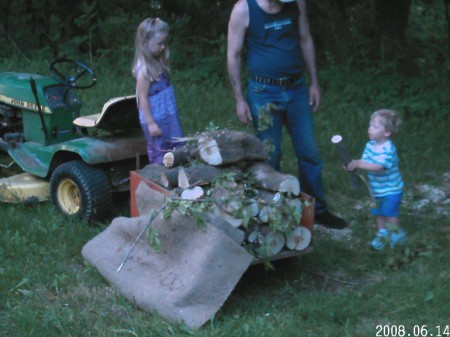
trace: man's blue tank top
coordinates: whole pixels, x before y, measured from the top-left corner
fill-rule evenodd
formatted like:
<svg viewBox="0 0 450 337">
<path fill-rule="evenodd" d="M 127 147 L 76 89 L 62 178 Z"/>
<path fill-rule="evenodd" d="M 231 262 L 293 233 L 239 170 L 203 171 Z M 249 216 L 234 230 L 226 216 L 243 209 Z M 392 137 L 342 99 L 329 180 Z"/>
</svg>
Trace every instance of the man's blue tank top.
<svg viewBox="0 0 450 337">
<path fill-rule="evenodd" d="M 299 23 L 299 10 L 296 2 L 288 3 L 284 3 L 281 11 L 274 14 L 268 14 L 257 4 L 256 0 L 247 0 L 249 11 L 249 25 L 246 33 L 245 44 L 248 50 L 248 67 L 251 74 L 263 77 L 278 78 L 296 75 L 302 72 L 303 68 L 303 61 L 300 44 Z"/>
</svg>

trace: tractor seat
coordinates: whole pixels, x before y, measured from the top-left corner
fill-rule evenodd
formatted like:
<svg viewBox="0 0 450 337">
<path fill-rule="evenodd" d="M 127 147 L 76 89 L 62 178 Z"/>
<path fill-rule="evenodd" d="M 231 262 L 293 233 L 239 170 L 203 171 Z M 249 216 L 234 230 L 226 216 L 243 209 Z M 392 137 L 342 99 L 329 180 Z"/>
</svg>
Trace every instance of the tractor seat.
<svg viewBox="0 0 450 337">
<path fill-rule="evenodd" d="M 140 128 L 140 126 L 136 101 L 136 96 L 129 96 L 119 97 L 111 99 L 106 103 L 104 105 L 101 113 L 91 115 L 81 116 L 72 121 L 74 125 L 82 128 L 94 128 L 103 129 L 109 131 L 114 131 L 135 128 Z"/>
<path fill-rule="evenodd" d="M 96 126 L 98 121 L 100 120 L 102 114 L 100 113 L 98 114 L 91 115 L 85 116 L 81 116 L 77 118 L 73 121 L 73 124 L 80 127 L 91 128 Z"/>
</svg>

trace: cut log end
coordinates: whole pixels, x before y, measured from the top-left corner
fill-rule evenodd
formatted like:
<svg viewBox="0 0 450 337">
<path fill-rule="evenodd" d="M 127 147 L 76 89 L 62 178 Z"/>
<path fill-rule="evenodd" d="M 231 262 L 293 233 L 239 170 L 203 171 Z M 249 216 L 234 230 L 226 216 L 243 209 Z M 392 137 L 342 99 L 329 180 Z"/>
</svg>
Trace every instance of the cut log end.
<svg viewBox="0 0 450 337">
<path fill-rule="evenodd" d="M 169 152 L 165 154 L 163 158 L 163 164 L 164 166 L 169 168 L 173 166 L 174 162 L 174 154 L 171 152 Z"/>
<path fill-rule="evenodd" d="M 286 235 L 286 247 L 292 250 L 302 250 L 308 247 L 311 241 L 311 233 L 309 229 L 303 226 L 298 226 L 300 227 L 297 227 L 292 231 Z"/>
<path fill-rule="evenodd" d="M 259 249 L 259 253 L 261 256 L 270 257 L 275 255 L 279 253 L 282 249 L 285 244 L 285 238 L 283 234 L 279 233 L 272 232 L 265 237 L 262 245 Z"/>
<path fill-rule="evenodd" d="M 204 189 L 199 186 L 192 187 L 194 188 L 184 190 L 181 195 L 181 199 L 188 200 L 197 200 L 204 196 Z"/>
<path fill-rule="evenodd" d="M 178 186 L 183 189 L 186 189 L 190 187 L 190 184 L 188 178 L 184 169 L 182 168 L 181 168 L 178 173 Z"/>
<path fill-rule="evenodd" d="M 214 166 L 221 165 L 223 161 L 222 158 L 219 147 L 215 139 L 208 137 L 201 137 L 198 142 L 199 153 L 202 160 L 209 164 Z"/>
<path fill-rule="evenodd" d="M 295 196 L 298 196 L 300 192 L 300 184 L 298 179 L 293 176 L 287 176 L 284 181 L 281 182 L 279 186 L 279 191 L 282 192 L 291 193 Z"/>
</svg>

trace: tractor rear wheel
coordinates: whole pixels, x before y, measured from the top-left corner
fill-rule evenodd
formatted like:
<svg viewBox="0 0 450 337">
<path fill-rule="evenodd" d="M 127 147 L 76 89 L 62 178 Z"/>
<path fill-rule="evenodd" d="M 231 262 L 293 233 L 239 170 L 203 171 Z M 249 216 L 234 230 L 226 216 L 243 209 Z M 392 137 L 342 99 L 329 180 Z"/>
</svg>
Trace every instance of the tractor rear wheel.
<svg viewBox="0 0 450 337">
<path fill-rule="evenodd" d="M 99 168 L 92 167 L 79 160 L 72 160 L 61 165 L 53 172 L 50 182 L 50 193 L 53 204 L 64 214 L 71 217 L 78 217 L 87 221 L 97 220 L 101 220 L 107 215 L 112 203 L 112 191 L 110 182 L 105 172 Z"/>
</svg>

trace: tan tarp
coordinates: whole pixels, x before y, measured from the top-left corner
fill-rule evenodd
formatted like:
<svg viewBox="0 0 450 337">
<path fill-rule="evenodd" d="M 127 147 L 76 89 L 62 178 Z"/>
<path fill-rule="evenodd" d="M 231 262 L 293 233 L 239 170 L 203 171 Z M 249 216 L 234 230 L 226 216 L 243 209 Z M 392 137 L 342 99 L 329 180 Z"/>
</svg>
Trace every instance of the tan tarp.
<svg viewBox="0 0 450 337">
<path fill-rule="evenodd" d="M 146 215 L 135 218 L 116 217 L 107 229 L 95 237 L 83 247 L 82 254 L 85 259 L 97 268 L 99 272 L 129 300 L 148 311 L 156 310 L 162 316 L 172 321 L 183 322 L 191 328 L 195 329 L 207 322 L 220 308 L 233 290 L 242 275 L 247 269 L 252 261 L 252 257 L 240 244 L 238 235 L 229 235 L 215 225 L 207 224 L 206 231 L 202 231 L 193 219 L 174 212 L 168 220 L 159 216 L 149 225 L 159 233 L 161 252 L 157 252 L 150 245 L 145 234 L 137 243 L 123 268 L 118 273 L 117 271 L 140 232 L 149 222 L 149 213 L 152 208 L 159 209 L 164 203 L 164 196 L 141 183 L 138 188 L 141 195 L 137 199 L 142 201 L 138 208 Z M 213 220 L 208 217 L 208 223 Z M 149 206 L 152 201 L 153 207 Z"/>
</svg>

